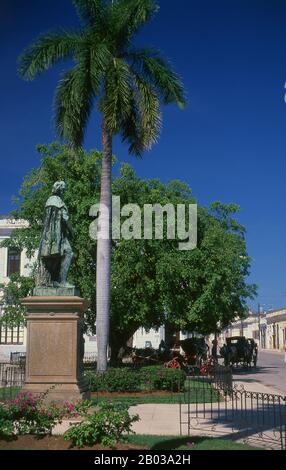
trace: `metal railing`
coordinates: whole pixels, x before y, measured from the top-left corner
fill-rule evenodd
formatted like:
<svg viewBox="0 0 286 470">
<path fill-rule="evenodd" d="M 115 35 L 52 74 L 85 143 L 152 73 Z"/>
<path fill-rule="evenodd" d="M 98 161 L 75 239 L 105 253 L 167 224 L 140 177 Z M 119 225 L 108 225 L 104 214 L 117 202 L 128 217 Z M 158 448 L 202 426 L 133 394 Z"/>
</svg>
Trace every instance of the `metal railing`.
<svg viewBox="0 0 286 470">
<path fill-rule="evenodd" d="M 185 385 L 184 399 L 180 404 L 180 427 L 181 433 L 190 435 L 198 432 L 213 436 L 225 436 L 229 439 L 241 440 L 257 447 L 264 447 L 286 450 L 286 396 L 248 391 L 241 386 L 232 385 L 228 370 L 218 369 L 214 373 L 203 377 L 197 376 L 190 377 Z"/>
<path fill-rule="evenodd" d="M 4 363 L 0 363 L 0 402 L 12 399 L 16 396 L 20 389 L 24 385 L 25 379 L 25 366 L 22 364 Z"/>
<path fill-rule="evenodd" d="M 226 367 L 221 365 L 217 365 L 212 369 L 211 368 L 209 376 L 210 375 L 212 382 L 213 385 L 217 388 L 225 392 L 229 391 L 232 389 L 233 385 L 233 377 L 232 370 L 230 367 Z"/>
<path fill-rule="evenodd" d="M 10 355 L 10 364 L 19 365 L 24 367 L 26 362 L 26 353 L 20 352 L 11 352 Z"/>
</svg>

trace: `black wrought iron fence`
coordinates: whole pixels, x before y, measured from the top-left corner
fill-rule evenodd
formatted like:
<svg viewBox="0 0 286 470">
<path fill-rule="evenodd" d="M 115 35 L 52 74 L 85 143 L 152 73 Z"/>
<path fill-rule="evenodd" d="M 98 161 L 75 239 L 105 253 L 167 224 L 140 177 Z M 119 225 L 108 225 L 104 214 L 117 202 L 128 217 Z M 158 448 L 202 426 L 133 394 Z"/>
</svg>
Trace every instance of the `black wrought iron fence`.
<svg viewBox="0 0 286 470">
<path fill-rule="evenodd" d="M 198 376 L 189 377 L 185 384 L 184 398 L 180 404 L 180 424 L 181 434 L 193 434 L 197 432 L 212 435 L 226 436 L 233 439 L 248 442 L 259 447 L 264 447 L 286 450 L 286 396 L 248 391 L 241 386 L 232 385 L 227 371 L 220 369 L 215 373 L 204 377 Z"/>
<path fill-rule="evenodd" d="M 25 367 L 26 361 L 26 353 L 22 352 L 11 352 L 10 355 L 10 364 L 17 365 L 22 366 L 20 367 Z"/>
<path fill-rule="evenodd" d="M 211 378 L 212 383 L 214 387 L 224 391 L 226 392 L 231 390 L 233 386 L 233 380 L 232 369 L 229 367 L 222 366 L 217 364 L 214 368 L 210 369 L 209 375 Z"/>
<path fill-rule="evenodd" d="M 17 395 L 21 388 L 24 384 L 25 380 L 25 367 L 22 363 L 18 364 L 14 364 L 10 362 L 11 363 L 0 363 L 0 402 L 3 401 L 9 400 L 13 398 Z"/>
</svg>

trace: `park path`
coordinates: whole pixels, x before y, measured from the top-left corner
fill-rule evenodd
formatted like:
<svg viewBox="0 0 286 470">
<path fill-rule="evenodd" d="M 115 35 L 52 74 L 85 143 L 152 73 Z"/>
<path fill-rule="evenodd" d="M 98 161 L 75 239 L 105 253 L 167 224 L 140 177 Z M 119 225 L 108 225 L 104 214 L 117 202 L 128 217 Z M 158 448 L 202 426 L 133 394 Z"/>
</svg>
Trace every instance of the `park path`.
<svg viewBox="0 0 286 470">
<path fill-rule="evenodd" d="M 228 439 L 248 444 L 257 447 L 276 450 L 281 450 L 281 440 L 283 440 L 284 449 L 286 444 L 285 439 L 285 427 L 282 434 L 280 431 L 280 426 L 274 428 L 273 423 L 273 411 L 265 420 L 261 410 L 256 411 L 252 417 L 251 413 L 251 404 L 248 398 L 243 404 L 244 419 L 248 414 L 247 420 L 241 422 L 242 413 L 240 409 L 236 411 L 232 412 L 214 404 L 189 405 L 184 404 L 180 407 L 178 404 L 144 404 L 130 407 L 130 415 L 138 414 L 141 420 L 133 424 L 132 429 L 137 434 L 143 435 L 176 436 L 199 436 Z M 277 419 L 278 412 L 274 408 L 274 413 Z"/>
</svg>

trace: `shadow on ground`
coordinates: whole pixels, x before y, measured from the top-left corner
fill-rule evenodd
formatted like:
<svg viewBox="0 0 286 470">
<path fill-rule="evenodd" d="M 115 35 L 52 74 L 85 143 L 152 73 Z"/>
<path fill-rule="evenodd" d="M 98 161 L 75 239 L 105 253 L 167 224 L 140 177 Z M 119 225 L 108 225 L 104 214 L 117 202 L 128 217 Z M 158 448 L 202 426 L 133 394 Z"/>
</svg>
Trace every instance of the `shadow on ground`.
<svg viewBox="0 0 286 470">
<path fill-rule="evenodd" d="M 247 444 L 235 442 L 232 438 L 224 437 L 213 438 L 202 436 L 176 437 L 173 436 L 168 438 L 165 436 L 140 436 L 140 440 L 142 444 L 146 444 L 150 450 L 186 450 L 184 449 L 193 450 L 254 450 L 259 448 L 257 447 L 253 447 Z"/>
<path fill-rule="evenodd" d="M 271 370 L 271 372 L 275 372 L 276 369 L 279 369 L 279 367 L 274 366 L 270 366 L 262 367 L 264 366 L 259 366 L 255 368 L 253 367 L 249 368 L 235 367 L 232 368 L 233 375 L 243 375 L 252 374 L 250 375 L 264 374 Z"/>
</svg>

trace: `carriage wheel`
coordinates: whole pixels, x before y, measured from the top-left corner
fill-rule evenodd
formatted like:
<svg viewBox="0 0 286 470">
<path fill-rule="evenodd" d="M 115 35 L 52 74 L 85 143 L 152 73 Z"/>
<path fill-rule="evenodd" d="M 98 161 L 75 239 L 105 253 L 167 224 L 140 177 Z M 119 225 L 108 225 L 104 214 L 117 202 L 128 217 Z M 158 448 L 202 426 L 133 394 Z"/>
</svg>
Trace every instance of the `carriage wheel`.
<svg viewBox="0 0 286 470">
<path fill-rule="evenodd" d="M 174 359 L 171 364 L 171 368 L 176 369 L 180 369 L 181 367 L 179 363 L 176 359 Z"/>
</svg>

